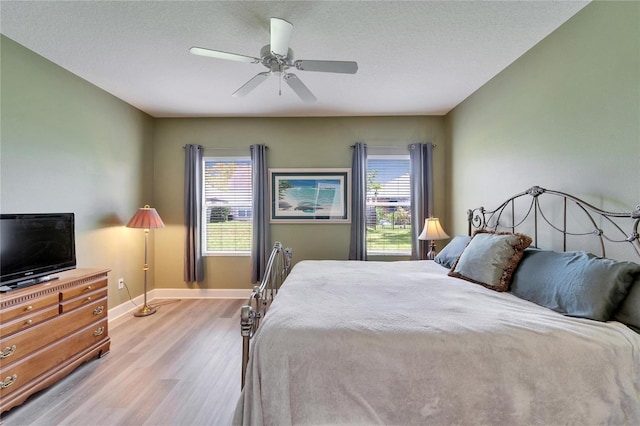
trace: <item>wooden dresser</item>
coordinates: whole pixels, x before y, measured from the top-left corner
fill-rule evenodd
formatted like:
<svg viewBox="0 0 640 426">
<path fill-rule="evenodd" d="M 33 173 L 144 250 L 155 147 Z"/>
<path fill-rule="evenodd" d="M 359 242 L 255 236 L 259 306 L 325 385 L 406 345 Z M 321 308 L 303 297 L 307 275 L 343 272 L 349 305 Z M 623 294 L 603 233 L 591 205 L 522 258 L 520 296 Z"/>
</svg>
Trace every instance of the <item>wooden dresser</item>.
<svg viewBox="0 0 640 426">
<path fill-rule="evenodd" d="M 81 364 L 95 357 L 101 357 L 109 352 L 110 344 L 107 321 L 107 269 L 76 269 L 52 275 L 59 279 L 6 293 L 0 295 L 0 413 L 24 402 L 30 395 L 49 386 L 68 374 Z"/>
</svg>

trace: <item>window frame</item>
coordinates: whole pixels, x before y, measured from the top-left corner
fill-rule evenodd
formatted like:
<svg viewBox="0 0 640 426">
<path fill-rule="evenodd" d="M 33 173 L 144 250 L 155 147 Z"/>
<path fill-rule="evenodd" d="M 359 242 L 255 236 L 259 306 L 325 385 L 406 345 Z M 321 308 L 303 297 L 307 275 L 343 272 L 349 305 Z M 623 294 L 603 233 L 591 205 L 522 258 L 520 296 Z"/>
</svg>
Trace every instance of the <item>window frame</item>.
<svg viewBox="0 0 640 426">
<path fill-rule="evenodd" d="M 253 193 L 252 189 L 253 183 L 251 180 L 253 166 L 250 155 L 231 155 L 227 156 L 221 155 L 210 155 L 202 157 L 202 198 L 201 219 L 202 223 L 201 236 L 201 245 L 202 255 L 208 257 L 247 257 L 251 256 L 251 244 L 247 250 L 241 250 L 225 251 L 217 250 L 209 251 L 207 247 L 208 225 L 208 214 L 209 208 L 213 206 L 211 203 L 207 204 L 206 164 L 208 162 L 214 161 L 221 162 L 247 162 L 250 168 L 249 175 L 249 204 L 249 210 L 253 209 Z M 253 225 L 252 218 L 246 222 L 250 222 L 250 230 L 251 238 L 253 235 Z M 246 212 L 246 206 L 236 206 Z"/>
<path fill-rule="evenodd" d="M 366 211 L 368 212 L 369 207 L 405 207 L 410 217 L 412 209 L 411 200 L 411 184 L 410 157 L 409 153 L 399 153 L 395 154 L 367 154 L 367 190 L 365 196 Z M 406 160 L 409 166 L 409 180 L 407 189 L 408 199 L 406 202 L 390 202 L 392 201 L 371 203 L 369 201 L 369 175 L 370 171 L 369 164 L 369 160 Z M 378 249 L 371 249 L 369 245 L 369 226 L 366 226 L 366 250 L 367 256 L 411 256 L 411 242 L 407 249 L 390 249 L 386 250 Z M 409 227 L 413 226 L 412 221 L 409 221 Z M 409 229 L 410 236 L 413 228 Z"/>
</svg>

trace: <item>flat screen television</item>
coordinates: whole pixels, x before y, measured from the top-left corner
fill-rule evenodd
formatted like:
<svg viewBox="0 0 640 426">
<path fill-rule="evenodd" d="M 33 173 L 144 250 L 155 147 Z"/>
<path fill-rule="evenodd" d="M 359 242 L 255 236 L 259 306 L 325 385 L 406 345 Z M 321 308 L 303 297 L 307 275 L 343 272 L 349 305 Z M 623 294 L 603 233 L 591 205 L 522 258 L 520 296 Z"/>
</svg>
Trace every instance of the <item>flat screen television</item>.
<svg viewBox="0 0 640 426">
<path fill-rule="evenodd" d="M 48 213 L 46 214 L 0 214 L 0 291 L 6 291 L 35 284 L 56 278 L 48 275 L 76 267 L 75 234 L 75 218 L 73 213 Z"/>
</svg>

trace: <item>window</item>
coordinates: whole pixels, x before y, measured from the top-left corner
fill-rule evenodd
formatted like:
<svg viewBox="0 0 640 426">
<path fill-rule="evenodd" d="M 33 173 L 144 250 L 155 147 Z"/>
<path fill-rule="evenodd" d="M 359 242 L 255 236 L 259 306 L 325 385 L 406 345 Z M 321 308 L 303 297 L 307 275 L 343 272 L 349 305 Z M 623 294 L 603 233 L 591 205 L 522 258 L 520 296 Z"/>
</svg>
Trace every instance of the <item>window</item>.
<svg viewBox="0 0 640 426">
<path fill-rule="evenodd" d="M 411 253 L 410 164 L 409 155 L 368 155 L 367 160 L 367 198 L 366 202 L 367 210 L 367 226 L 366 237 L 367 253 L 371 255 L 405 255 Z"/>
<path fill-rule="evenodd" d="M 203 254 L 208 255 L 250 255 L 252 235 L 252 185 L 251 162 L 250 157 L 204 157 L 203 162 L 204 186 L 203 197 Z"/>
</svg>

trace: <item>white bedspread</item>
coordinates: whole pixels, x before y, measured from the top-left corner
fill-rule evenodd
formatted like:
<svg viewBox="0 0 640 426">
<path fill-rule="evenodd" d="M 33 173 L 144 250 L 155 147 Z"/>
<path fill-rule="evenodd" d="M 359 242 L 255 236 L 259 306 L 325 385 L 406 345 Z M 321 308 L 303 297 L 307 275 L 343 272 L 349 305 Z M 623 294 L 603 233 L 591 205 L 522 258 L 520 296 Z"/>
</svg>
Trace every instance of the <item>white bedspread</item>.
<svg viewBox="0 0 640 426">
<path fill-rule="evenodd" d="M 499 293 L 446 275 L 446 269 L 430 261 L 396 262 L 302 261 L 294 267 L 253 340 L 245 387 L 233 422 L 254 425 L 322 424 L 541 425 L 640 425 L 640 336 L 618 322 L 605 323 L 566 317 L 506 293 Z"/>
</svg>

